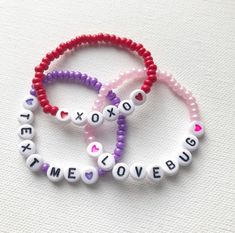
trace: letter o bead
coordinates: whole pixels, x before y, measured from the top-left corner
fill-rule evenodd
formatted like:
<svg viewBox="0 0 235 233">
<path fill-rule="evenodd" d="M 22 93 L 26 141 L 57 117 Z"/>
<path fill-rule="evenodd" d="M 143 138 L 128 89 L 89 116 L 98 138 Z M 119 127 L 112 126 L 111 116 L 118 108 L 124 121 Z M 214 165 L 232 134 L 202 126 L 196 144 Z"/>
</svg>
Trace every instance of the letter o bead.
<svg viewBox="0 0 235 233">
<path fill-rule="evenodd" d="M 157 183 L 161 181 L 164 176 L 164 174 L 163 170 L 160 166 L 156 164 L 157 165 L 150 165 L 147 169 L 147 173 L 148 177 L 152 182 Z"/>
<path fill-rule="evenodd" d="M 43 159 L 42 159 L 41 155 L 37 154 L 33 154 L 29 156 L 26 161 L 26 164 L 29 169 L 34 172 L 38 172 L 40 170 L 43 163 Z"/>
<path fill-rule="evenodd" d="M 50 166 L 47 171 L 47 176 L 50 181 L 54 182 L 58 182 L 62 180 L 64 176 L 63 174 L 63 170 L 58 166 Z"/>
<path fill-rule="evenodd" d="M 135 163 L 131 165 L 130 170 L 130 174 L 133 179 L 137 180 L 141 180 L 145 178 L 146 176 L 146 168 L 140 163 Z"/>
<path fill-rule="evenodd" d="M 26 140 L 22 141 L 19 145 L 19 151 L 21 155 L 25 158 L 29 158 L 28 157 L 36 152 L 36 147 L 34 142 L 30 140 Z"/>
<path fill-rule="evenodd" d="M 123 100 L 123 102 L 122 100 L 118 106 L 119 111 L 124 115 L 129 115 L 135 110 L 135 106 L 133 102 L 130 100 Z"/>
<path fill-rule="evenodd" d="M 124 180 L 128 178 L 129 174 L 129 166 L 128 168 L 127 164 L 123 163 L 117 163 L 113 168 L 112 173 L 113 177 L 117 180 Z"/>
<path fill-rule="evenodd" d="M 93 111 L 89 113 L 87 117 L 87 120 L 89 124 L 90 125 L 94 127 L 98 127 L 98 126 L 102 125 L 102 124 L 104 120 L 103 114 L 101 112 L 97 111 Z"/>
<path fill-rule="evenodd" d="M 199 141 L 197 137 L 193 135 L 188 135 L 183 142 L 183 146 L 188 150 L 190 151 L 194 151 L 197 150 L 197 149 L 199 145 Z"/>
<path fill-rule="evenodd" d="M 64 171 L 64 178 L 70 183 L 75 183 L 79 181 L 81 175 L 80 172 L 79 168 L 76 166 L 69 166 L 65 167 L 63 171 Z"/>
</svg>

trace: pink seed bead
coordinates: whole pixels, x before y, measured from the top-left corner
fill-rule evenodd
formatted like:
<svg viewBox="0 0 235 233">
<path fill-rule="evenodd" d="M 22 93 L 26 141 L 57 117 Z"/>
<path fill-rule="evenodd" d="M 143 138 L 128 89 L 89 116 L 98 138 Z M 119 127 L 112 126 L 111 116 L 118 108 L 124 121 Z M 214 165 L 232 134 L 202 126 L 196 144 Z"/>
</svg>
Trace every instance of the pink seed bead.
<svg viewBox="0 0 235 233">
<path fill-rule="evenodd" d="M 90 143 L 96 141 L 96 138 L 93 136 L 91 136 L 87 138 L 87 143 Z"/>
<path fill-rule="evenodd" d="M 192 103 L 197 101 L 196 100 L 195 97 L 191 96 L 190 97 L 186 99 L 186 103 L 188 104 Z"/>
<path fill-rule="evenodd" d="M 195 115 L 190 115 L 190 120 L 193 121 L 200 121 L 200 117 L 199 114 L 193 114 Z"/>
</svg>

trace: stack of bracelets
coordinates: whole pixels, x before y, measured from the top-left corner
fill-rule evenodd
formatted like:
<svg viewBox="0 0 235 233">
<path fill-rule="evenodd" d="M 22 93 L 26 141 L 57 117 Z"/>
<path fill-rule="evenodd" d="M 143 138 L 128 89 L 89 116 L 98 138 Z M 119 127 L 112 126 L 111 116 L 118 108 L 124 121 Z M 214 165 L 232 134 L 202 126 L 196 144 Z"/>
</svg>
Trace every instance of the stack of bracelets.
<svg viewBox="0 0 235 233">
<path fill-rule="evenodd" d="M 35 75 L 32 81 L 32 86 L 30 91 L 23 101 L 23 109 L 18 116 L 18 120 L 21 125 L 18 130 L 18 135 L 22 140 L 19 146 L 19 152 L 26 160 L 26 164 L 29 169 L 34 172 L 41 172 L 46 174 L 50 181 L 54 182 L 58 182 L 65 178 L 69 183 L 74 183 L 80 180 L 87 184 L 91 184 L 96 183 L 99 177 L 111 172 L 115 180 L 123 180 L 127 179 L 129 175 L 136 180 L 142 180 L 147 177 L 151 182 L 158 183 L 165 175 L 169 176 L 174 175 L 178 172 L 180 166 L 188 166 L 192 160 L 192 152 L 198 148 L 199 144 L 199 139 L 204 133 L 204 126 L 200 119 L 199 111 L 197 103 L 191 92 L 187 90 L 173 78 L 171 74 L 164 72 L 158 70 L 149 51 L 145 49 L 143 45 L 135 42 L 130 39 L 118 37 L 118 36 L 100 33 L 96 35 L 82 35 L 60 45 L 54 50 L 46 54 L 39 65 L 35 67 Z M 126 143 L 127 127 L 126 117 L 134 112 L 135 108 L 145 103 L 152 86 L 157 80 L 164 84 L 185 102 L 188 108 L 190 116 L 189 132 L 182 140 L 182 144 L 181 149 L 173 156 L 146 167 L 141 163 L 135 163 L 130 166 L 120 161 L 124 151 Z M 59 123 L 64 124 L 71 122 L 77 126 L 84 126 L 84 135 L 87 146 L 87 154 L 96 161 L 97 166 L 86 166 L 82 169 L 76 166 L 71 166 L 61 167 L 54 164 L 48 164 L 41 155 L 37 153 L 36 145 L 32 140 L 35 134 L 35 130 L 32 124 L 35 117 L 33 113 L 40 105 L 44 112 L 52 115 Z M 48 69 L 51 62 L 62 55 L 68 50 L 71 50 L 84 45 L 104 44 L 105 43 L 124 48 L 135 52 L 144 59 L 145 69 L 134 69 L 120 74 L 117 79 L 103 85 L 97 78 L 93 78 L 84 73 L 77 71 L 53 71 L 46 74 L 44 72 Z M 81 84 L 95 90 L 98 95 L 90 112 L 80 109 L 74 109 L 74 111 L 51 105 L 47 97 L 45 87 L 61 80 L 76 84 Z M 103 124 L 104 120 L 111 121 L 117 121 L 118 126 L 116 136 L 117 141 L 113 152 L 106 151 L 102 144 L 95 136 L 95 129 Z M 114 90 L 126 83 L 130 79 L 143 79 L 143 83 L 141 87 L 135 90 L 130 93 L 129 99 L 122 100 L 115 94 Z M 110 105 L 105 106 L 106 99 L 110 101 Z"/>
</svg>

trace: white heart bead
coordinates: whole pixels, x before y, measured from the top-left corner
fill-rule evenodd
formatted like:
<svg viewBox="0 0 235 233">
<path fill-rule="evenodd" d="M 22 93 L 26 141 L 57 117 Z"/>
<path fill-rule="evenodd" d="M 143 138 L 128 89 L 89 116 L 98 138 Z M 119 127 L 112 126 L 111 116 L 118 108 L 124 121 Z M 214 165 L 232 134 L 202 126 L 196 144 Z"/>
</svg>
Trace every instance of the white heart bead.
<svg viewBox="0 0 235 233">
<path fill-rule="evenodd" d="M 87 117 L 88 113 L 84 110 L 83 109 L 79 109 L 79 110 L 74 111 L 71 116 L 71 118 L 72 122 L 76 125 L 81 126 L 85 125 L 87 122 Z"/>
<path fill-rule="evenodd" d="M 97 162 L 99 167 L 103 170 L 106 171 L 110 171 L 113 167 L 115 164 L 115 160 L 114 155 L 108 153 L 104 153 L 100 155 Z"/>
<path fill-rule="evenodd" d="M 141 105 L 145 103 L 147 98 L 147 97 L 146 93 L 142 90 L 140 89 L 136 89 L 138 90 L 134 90 L 132 93 L 131 91 L 130 98 L 135 105 Z"/>
<path fill-rule="evenodd" d="M 169 158 L 171 159 L 162 160 L 162 162 L 160 163 L 163 170 L 165 174 L 171 176 L 176 175 L 179 170 L 179 164 L 176 158 Z"/>
<path fill-rule="evenodd" d="M 199 141 L 197 137 L 193 135 L 189 135 L 187 136 L 186 136 L 183 142 L 183 146 L 190 151 L 194 151 L 198 148 L 199 144 Z"/>
<path fill-rule="evenodd" d="M 29 156 L 26 161 L 26 164 L 29 169 L 34 172 L 40 171 L 40 169 L 43 163 L 43 159 L 42 159 L 41 155 L 37 154 L 33 154 Z"/>
<path fill-rule="evenodd" d="M 131 165 L 130 170 L 130 174 L 133 179 L 137 180 L 141 180 L 145 178 L 146 176 L 146 168 L 140 163 L 135 163 Z"/>
<path fill-rule="evenodd" d="M 192 160 L 192 156 L 191 152 L 185 149 L 182 149 L 177 155 L 177 159 L 180 166 L 189 166 L 187 165 L 191 164 Z"/>
<path fill-rule="evenodd" d="M 18 116 L 18 121 L 22 124 L 31 124 L 33 122 L 34 118 L 33 112 L 29 110 L 25 109 L 21 110 L 21 111 Z"/>
<path fill-rule="evenodd" d="M 34 142 L 30 140 L 26 140 L 22 141 L 19 145 L 19 151 L 21 155 L 25 158 L 26 158 L 35 153 L 36 151 L 36 147 Z"/>
<path fill-rule="evenodd" d="M 119 110 L 116 106 L 112 105 L 109 105 L 105 107 L 103 111 L 103 115 L 105 119 L 109 121 L 113 121 L 117 119 L 119 115 Z"/>
<path fill-rule="evenodd" d="M 157 183 L 162 180 L 163 176 L 164 178 L 164 173 L 162 168 L 159 165 L 155 164 L 156 165 L 152 165 L 148 166 L 147 171 L 148 178 L 155 183 Z"/>
<path fill-rule="evenodd" d="M 103 147 L 101 143 L 97 142 L 91 142 L 87 147 L 87 153 L 92 157 L 96 158 L 103 153 Z"/>
<path fill-rule="evenodd" d="M 63 176 L 63 172 L 62 168 L 61 168 L 58 166 L 50 166 L 47 171 L 47 176 L 50 181 L 54 182 L 58 182 L 62 180 L 64 175 Z"/>
<path fill-rule="evenodd" d="M 67 166 L 69 167 L 65 167 L 63 171 L 64 171 L 64 178 L 70 183 L 75 183 L 79 181 L 81 175 L 80 172 L 79 168 L 76 166 Z"/>
<path fill-rule="evenodd" d="M 39 105 L 39 103 L 36 97 L 31 95 L 29 95 L 25 97 L 23 103 L 24 108 L 28 109 L 29 110 L 34 111 Z"/>
<path fill-rule="evenodd" d="M 97 169 L 91 166 L 89 166 L 87 167 L 82 170 L 81 177 L 84 183 L 87 184 L 93 184 L 97 182 L 98 178 L 98 173 Z"/>
<path fill-rule="evenodd" d="M 127 164 L 123 163 L 118 163 L 113 167 L 112 172 L 113 177 L 117 180 L 124 180 L 128 178 L 129 174 L 129 168 Z"/>
<path fill-rule="evenodd" d="M 132 113 L 135 109 L 135 107 L 134 103 L 130 100 L 123 100 L 123 102 L 122 100 L 118 106 L 119 111 L 124 115 L 128 115 Z"/>
<path fill-rule="evenodd" d="M 204 124 L 200 121 L 193 121 L 192 123 L 191 121 L 190 127 L 190 131 L 193 135 L 197 137 L 201 137 L 204 133 Z"/>
<path fill-rule="evenodd" d="M 56 114 L 56 119 L 60 122 L 65 123 L 69 123 L 71 121 L 71 117 L 69 111 L 66 109 L 59 109 Z"/>
<path fill-rule="evenodd" d="M 33 138 L 35 134 L 34 128 L 33 126 L 28 124 L 23 124 L 25 125 L 21 125 L 18 130 L 18 136 L 22 138 L 23 139 L 29 139 L 29 140 Z"/>
<path fill-rule="evenodd" d="M 98 127 L 98 126 L 102 125 L 102 124 L 104 120 L 103 114 L 101 112 L 97 111 L 93 111 L 89 113 L 87 117 L 87 120 L 90 125 L 94 127 Z"/>
</svg>

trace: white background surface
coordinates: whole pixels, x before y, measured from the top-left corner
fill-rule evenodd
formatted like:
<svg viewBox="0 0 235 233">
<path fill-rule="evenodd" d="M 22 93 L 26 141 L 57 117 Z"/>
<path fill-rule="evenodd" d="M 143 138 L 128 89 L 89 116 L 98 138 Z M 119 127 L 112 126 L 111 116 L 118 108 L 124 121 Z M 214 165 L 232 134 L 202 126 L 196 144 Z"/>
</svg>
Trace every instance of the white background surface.
<svg viewBox="0 0 235 233">
<path fill-rule="evenodd" d="M 0 99 L 1 120 L 0 169 L 0 232 L 83 232 L 126 232 L 131 233 L 150 232 L 189 232 L 212 233 L 235 232 L 235 191 L 234 187 L 235 171 L 234 139 L 235 135 L 234 119 L 235 87 L 235 2 L 231 0 L 211 1 L 183 1 L 120 1 L 108 0 L 92 1 L 88 0 L 72 1 L 61 0 L 57 1 L 0 1 Z M 195 154 L 192 166 L 188 169 L 181 169 L 177 177 L 165 180 L 160 186 L 130 181 L 117 183 L 110 177 L 106 177 L 93 187 L 87 187 L 81 182 L 73 187 L 65 182 L 58 186 L 50 183 L 46 177 L 33 175 L 29 172 L 17 150 L 19 140 L 16 135 L 18 124 L 15 117 L 21 106 L 21 100 L 29 90 L 34 68 L 45 53 L 55 48 L 59 43 L 80 34 L 107 32 L 129 37 L 144 44 L 152 53 L 160 68 L 172 72 L 180 83 L 192 91 L 197 98 L 206 127 L 206 135 L 200 146 L 200 150 Z M 173 96 L 167 88 L 161 85 L 156 85 L 149 97 L 149 102 L 129 118 L 129 129 L 126 152 L 123 161 L 130 164 L 136 161 L 143 161 L 146 165 L 155 161 L 162 156 L 168 156 L 176 151 L 188 125 L 188 113 L 182 102 Z M 92 163 L 85 153 L 85 144 L 80 130 L 71 126 L 63 128 L 55 124 L 49 116 L 45 116 L 40 110 L 37 115 L 36 123 L 37 135 L 36 139 L 39 151 L 48 161 L 76 162 L 86 164 Z M 120 50 L 107 47 L 99 48 L 87 48 L 67 56 L 53 64 L 53 69 L 66 69 L 81 70 L 97 77 L 102 81 L 107 81 L 116 77 L 119 72 L 143 66 L 142 62 L 134 56 Z M 72 108 L 81 107 L 89 109 L 96 95 L 82 87 L 66 84 L 58 84 L 48 90 L 51 103 Z M 115 124 L 106 124 L 100 131 L 105 132 L 105 136 L 99 137 L 109 150 L 113 148 Z M 118 93 L 124 98 L 136 85 L 124 86 Z"/>
</svg>

